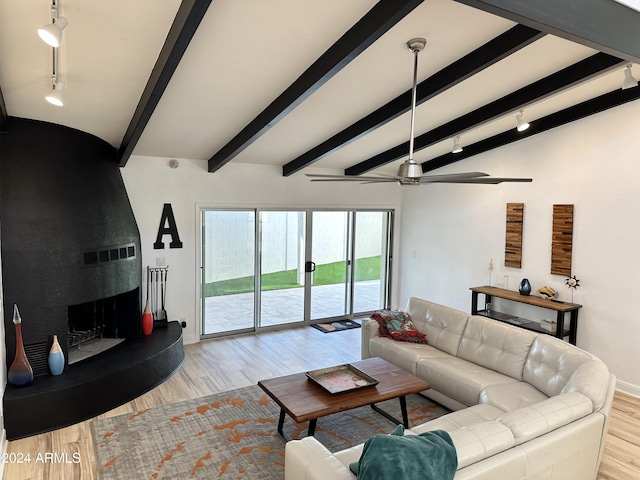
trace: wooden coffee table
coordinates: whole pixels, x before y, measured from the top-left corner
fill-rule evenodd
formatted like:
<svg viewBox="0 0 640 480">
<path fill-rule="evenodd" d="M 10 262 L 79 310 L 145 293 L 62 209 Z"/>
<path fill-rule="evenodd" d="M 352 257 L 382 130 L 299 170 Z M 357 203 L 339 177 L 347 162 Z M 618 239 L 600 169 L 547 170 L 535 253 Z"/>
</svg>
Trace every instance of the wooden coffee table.
<svg viewBox="0 0 640 480">
<path fill-rule="evenodd" d="M 405 395 L 412 393 L 417 393 L 430 387 L 428 383 L 380 358 L 375 357 L 350 363 L 351 365 L 377 380 L 377 385 L 332 395 L 315 382 L 309 379 L 304 372 L 296 374 L 259 381 L 258 385 L 281 407 L 277 431 L 288 441 L 292 439 L 283 430 L 285 414 L 289 415 L 297 423 L 309 421 L 308 436 L 313 436 L 318 418 L 370 404 L 376 411 L 398 424 L 402 424 L 409 429 Z M 402 414 L 402 422 L 374 404 L 394 398 L 399 398 Z"/>
</svg>

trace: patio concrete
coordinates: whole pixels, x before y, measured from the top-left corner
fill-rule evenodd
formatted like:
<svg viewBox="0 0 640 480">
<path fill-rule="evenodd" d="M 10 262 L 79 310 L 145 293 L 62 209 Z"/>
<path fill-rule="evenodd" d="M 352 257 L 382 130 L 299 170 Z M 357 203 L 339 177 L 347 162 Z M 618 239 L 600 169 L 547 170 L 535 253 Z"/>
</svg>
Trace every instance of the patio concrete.
<svg viewBox="0 0 640 480">
<path fill-rule="evenodd" d="M 236 330 L 254 328 L 254 292 L 247 293 L 210 297 L 205 298 L 204 334 L 213 334 Z M 304 288 L 293 288 L 280 290 L 265 291 L 261 293 L 261 314 L 260 327 L 271 326 L 302 322 L 304 318 Z M 311 295 L 311 321 L 344 315 L 344 285 L 336 285 L 312 286 Z M 380 283 L 378 279 L 373 281 L 356 282 L 354 289 L 354 312 L 369 312 L 380 308 Z"/>
</svg>

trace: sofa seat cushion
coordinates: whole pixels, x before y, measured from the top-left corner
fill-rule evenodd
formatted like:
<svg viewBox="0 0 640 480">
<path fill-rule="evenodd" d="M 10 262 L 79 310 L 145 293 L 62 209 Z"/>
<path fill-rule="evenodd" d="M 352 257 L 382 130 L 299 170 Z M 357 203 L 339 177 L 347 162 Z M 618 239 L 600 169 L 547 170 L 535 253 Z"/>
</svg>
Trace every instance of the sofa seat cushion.
<svg viewBox="0 0 640 480">
<path fill-rule="evenodd" d="M 444 357 L 451 357 L 451 356 L 431 346 L 423 344 L 415 344 L 403 342 L 398 342 L 385 337 L 378 336 L 369 339 L 369 350 L 372 357 L 379 357 L 399 367 L 409 373 L 416 375 L 416 366 L 418 361 L 425 358 Z"/>
<path fill-rule="evenodd" d="M 518 380 L 523 380 L 523 368 L 536 334 L 526 330 L 479 316 L 470 316 L 460 342 L 457 354 L 458 357 L 488 368 L 495 371 L 512 377 Z"/>
<path fill-rule="evenodd" d="M 505 412 L 494 406 L 486 404 L 480 404 L 450 413 L 413 427 L 411 431 L 417 434 L 435 430 L 445 430 L 449 432 L 476 424 L 496 419 L 503 415 Z"/>
<path fill-rule="evenodd" d="M 519 382 L 505 384 L 491 385 L 482 390 L 480 397 L 480 403 L 491 405 L 505 412 L 509 412 L 521 408 L 546 400 L 548 397 L 534 387 L 525 382 Z"/>
<path fill-rule="evenodd" d="M 498 418 L 499 422 L 506 426 L 512 431 L 516 444 L 521 444 L 552 431 L 588 415 L 593 412 L 593 404 L 590 398 L 578 392 L 572 392 L 559 395 L 530 406 L 506 413 Z"/>
<path fill-rule="evenodd" d="M 512 383 L 517 383 L 516 379 L 454 356 L 442 357 L 424 358 L 418 361 L 415 376 L 427 380 L 433 389 L 455 399 L 464 404 L 469 406 L 478 404 L 481 391 L 490 385 Z"/>
</svg>

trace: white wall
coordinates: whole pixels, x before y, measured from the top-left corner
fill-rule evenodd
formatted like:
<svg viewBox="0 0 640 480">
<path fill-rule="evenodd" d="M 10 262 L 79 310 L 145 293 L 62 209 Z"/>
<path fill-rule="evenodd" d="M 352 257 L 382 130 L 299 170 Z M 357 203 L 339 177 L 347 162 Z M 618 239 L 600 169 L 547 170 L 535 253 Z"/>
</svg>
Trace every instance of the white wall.
<svg viewBox="0 0 640 480">
<path fill-rule="evenodd" d="M 237 207 L 333 207 L 394 208 L 399 212 L 400 200 L 400 191 L 395 184 L 381 186 L 339 183 L 331 185 L 312 183 L 305 176 L 298 174 L 288 177 L 282 177 L 281 167 L 260 166 L 230 163 L 215 173 L 207 173 L 207 161 L 181 160 L 179 168 L 171 169 L 168 165 L 169 159 L 133 156 L 121 171 L 140 231 L 141 238 L 143 267 L 156 265 L 157 257 L 164 257 L 169 266 L 166 308 L 171 320 L 186 319 L 188 326 L 184 333 L 185 344 L 195 342 L 199 339 L 197 290 L 199 270 L 196 266 L 197 258 L 197 211 L 199 206 L 232 208 Z M 179 249 L 169 249 L 169 236 L 164 236 L 165 250 L 154 250 L 153 246 L 157 233 L 164 203 L 171 203 L 183 248 Z"/>
<path fill-rule="evenodd" d="M 528 277 L 535 291 L 546 284 L 559 291 L 561 300 L 571 301 L 570 291 L 564 284 L 566 277 L 550 274 L 552 205 L 563 203 L 574 204 L 573 272 L 582 284 L 574 293 L 574 302 L 584 305 L 579 314 L 577 345 L 600 357 L 617 377 L 619 389 L 640 396 L 640 378 L 638 344 L 640 340 L 640 298 L 638 277 L 640 273 L 640 221 L 637 216 L 640 209 L 640 101 L 631 103 L 457 163 L 437 172 L 484 171 L 495 176 L 526 176 L 535 179 L 532 184 L 472 185 L 435 185 L 418 189 L 403 189 L 400 244 L 400 277 L 398 306 L 403 307 L 410 296 L 422 297 L 469 312 L 471 300 L 469 287 L 488 284 L 488 266 L 491 258 L 495 267 L 492 278 L 493 285 L 505 275 L 509 275 L 509 289 L 516 290 L 521 278 Z M 505 210 L 507 202 L 523 202 L 525 206 L 522 269 L 504 268 Z"/>
</svg>

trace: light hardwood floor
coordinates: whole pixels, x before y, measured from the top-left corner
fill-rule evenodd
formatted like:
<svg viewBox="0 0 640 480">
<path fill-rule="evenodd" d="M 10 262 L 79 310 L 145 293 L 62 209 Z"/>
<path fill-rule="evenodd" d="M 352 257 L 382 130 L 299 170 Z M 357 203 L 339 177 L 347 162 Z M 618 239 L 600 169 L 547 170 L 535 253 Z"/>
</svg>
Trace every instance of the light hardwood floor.
<svg viewBox="0 0 640 480">
<path fill-rule="evenodd" d="M 337 333 L 325 334 L 309 327 L 205 341 L 198 344 L 185 346 L 186 358 L 182 369 L 168 381 L 144 395 L 97 418 L 114 416 L 254 384 L 261 379 L 349 362 L 360 359 L 360 330 L 356 329 Z M 97 469 L 90 430 L 90 420 L 73 426 L 25 439 L 9 442 L 8 452 L 31 456 L 31 462 L 22 464 L 6 463 L 3 480 L 98 480 Z M 640 399 L 617 393 L 614 402 L 605 453 L 597 480 L 640 480 Z M 36 462 L 37 456 L 47 453 L 66 454 L 70 463 Z M 73 463 L 73 453 L 80 454 L 80 463 Z"/>
</svg>

